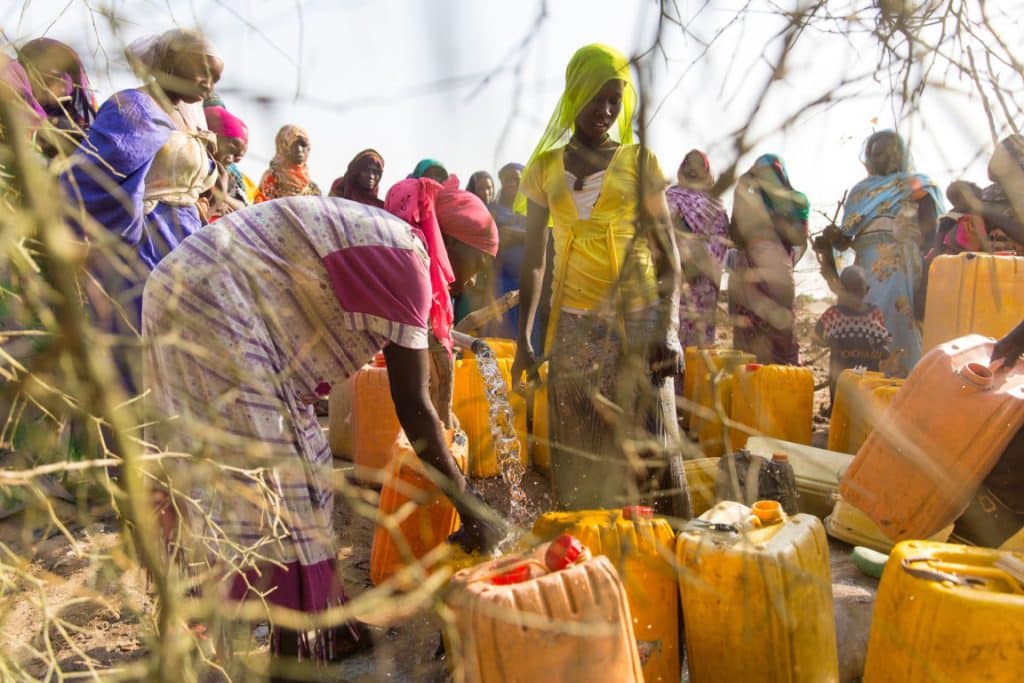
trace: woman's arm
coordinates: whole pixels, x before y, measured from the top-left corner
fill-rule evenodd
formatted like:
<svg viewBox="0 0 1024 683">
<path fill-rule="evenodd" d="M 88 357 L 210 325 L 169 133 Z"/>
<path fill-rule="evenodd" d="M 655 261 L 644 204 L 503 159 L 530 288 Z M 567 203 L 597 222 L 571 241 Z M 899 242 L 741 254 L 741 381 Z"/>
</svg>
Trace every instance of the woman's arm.
<svg viewBox="0 0 1024 683">
<path fill-rule="evenodd" d="M 1007 234 L 1010 238 L 1019 243 L 1024 243 L 1024 225 L 1012 210 L 1007 212 L 1004 206 L 989 202 L 981 202 L 977 212 L 984 219 L 986 223 L 1000 229 Z"/>
<path fill-rule="evenodd" d="M 681 270 L 679 252 L 670 213 L 663 192 L 650 192 L 645 196 L 644 207 L 647 213 L 650 229 L 648 241 L 657 274 L 659 301 L 667 305 L 679 287 Z M 687 255 L 700 261 L 701 256 L 689 253 Z M 688 251 L 705 251 L 702 249 L 694 249 Z M 703 258 L 708 259 L 705 253 Z"/>
<path fill-rule="evenodd" d="M 449 450 L 442 426 L 429 397 L 429 352 L 425 349 L 410 349 L 389 343 L 383 350 L 388 367 L 390 391 L 399 422 L 422 460 L 442 476 L 430 476 L 438 488 L 449 498 L 460 515 L 464 527 L 460 539 L 468 550 L 487 550 L 497 544 L 505 535 L 504 525 L 494 512 L 466 491 L 466 479 Z"/>
<path fill-rule="evenodd" d="M 924 247 L 931 244 L 936 233 L 938 220 L 937 209 L 934 199 L 929 195 L 918 202 L 918 227 L 920 234 L 920 245 Z"/>
<path fill-rule="evenodd" d="M 658 380 L 676 374 L 679 368 L 679 355 L 669 343 L 669 339 L 678 335 L 678 329 L 670 329 L 674 323 L 678 327 L 675 308 L 678 304 L 677 294 L 680 281 L 680 261 L 670 214 L 663 191 L 645 193 L 642 209 L 648 214 L 645 218 L 649 226 L 647 242 L 651 252 L 657 275 L 659 326 L 650 350 L 651 373 Z"/>
<path fill-rule="evenodd" d="M 527 221 L 525 245 L 520 275 L 519 316 L 519 325 L 516 355 L 512 369 L 513 384 L 517 386 L 523 372 L 532 372 L 536 363 L 531 338 L 542 287 L 546 256 L 547 226 L 550 214 L 549 209 L 528 199 L 527 206 Z"/>
</svg>

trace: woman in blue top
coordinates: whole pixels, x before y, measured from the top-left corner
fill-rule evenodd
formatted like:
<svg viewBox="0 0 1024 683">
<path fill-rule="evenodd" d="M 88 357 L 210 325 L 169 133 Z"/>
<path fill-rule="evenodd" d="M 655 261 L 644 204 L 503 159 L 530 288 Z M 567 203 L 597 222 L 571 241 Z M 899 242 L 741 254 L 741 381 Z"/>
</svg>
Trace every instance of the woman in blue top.
<svg viewBox="0 0 1024 683">
<path fill-rule="evenodd" d="M 840 239 L 832 243 L 838 248 L 852 247 L 856 254 L 856 264 L 867 272 L 869 292 L 865 301 L 882 309 L 887 329 L 893 338 L 892 349 L 903 372 L 909 372 L 922 355 L 921 334 L 918 322 L 922 310 L 923 246 L 929 243 L 935 233 L 938 217 L 945 210 L 939 189 L 927 175 L 912 173 L 909 154 L 903 139 L 892 129 L 872 134 L 865 143 L 863 161 L 869 175 L 854 186 L 846 201 Z"/>
</svg>

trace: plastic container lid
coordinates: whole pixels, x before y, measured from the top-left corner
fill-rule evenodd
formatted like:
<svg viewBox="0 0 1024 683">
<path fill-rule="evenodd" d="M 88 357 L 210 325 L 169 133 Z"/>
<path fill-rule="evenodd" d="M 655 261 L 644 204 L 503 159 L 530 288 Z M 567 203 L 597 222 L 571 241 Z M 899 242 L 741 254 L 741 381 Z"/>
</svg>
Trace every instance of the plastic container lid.
<svg viewBox="0 0 1024 683">
<path fill-rule="evenodd" d="M 771 524 L 781 521 L 783 517 L 781 504 L 777 501 L 773 500 L 758 500 L 752 505 L 751 509 L 755 517 L 763 524 Z"/>
<path fill-rule="evenodd" d="M 523 564 L 508 570 L 491 578 L 490 581 L 493 585 L 509 585 L 523 582 L 528 580 L 531 576 L 529 565 Z"/>
<path fill-rule="evenodd" d="M 772 453 L 772 461 L 777 462 L 789 462 L 788 454 L 780 452 Z"/>
<path fill-rule="evenodd" d="M 584 552 L 584 546 L 580 540 L 569 534 L 563 534 L 550 543 L 544 558 L 545 564 L 550 571 L 558 571 L 566 568 L 575 563 Z"/>
<path fill-rule="evenodd" d="M 652 507 L 639 505 L 635 505 L 633 506 L 625 506 L 622 510 L 622 515 L 625 520 L 649 520 L 654 518 L 654 511 Z"/>
</svg>

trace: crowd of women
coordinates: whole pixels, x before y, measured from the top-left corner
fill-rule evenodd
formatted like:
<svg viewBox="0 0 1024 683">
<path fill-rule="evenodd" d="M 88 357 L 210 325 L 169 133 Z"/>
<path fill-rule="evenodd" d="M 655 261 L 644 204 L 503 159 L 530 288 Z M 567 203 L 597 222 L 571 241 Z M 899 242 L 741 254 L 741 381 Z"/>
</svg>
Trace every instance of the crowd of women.
<svg viewBox="0 0 1024 683">
<path fill-rule="evenodd" d="M 505 535 L 504 522 L 479 501 L 449 451 L 446 430 L 452 427 L 452 327 L 457 318 L 510 290 L 520 290 L 518 311 L 492 325 L 518 342 L 512 373 L 527 390 L 542 362 L 548 361 L 553 488 L 558 507 L 569 509 L 643 503 L 679 519 L 690 515 L 674 401 L 682 346 L 715 344 L 721 274 L 728 268 L 734 344 L 765 362 L 797 364 L 793 268 L 808 246 L 809 201 L 792 182 L 782 158 L 764 153 L 737 181 L 729 216 L 707 154 L 686 152 L 670 187 L 654 153 L 633 139 L 636 94 L 627 57 L 604 45 L 585 45 L 568 62 L 563 93 L 526 165 L 508 164 L 497 173 L 473 172 L 464 190 L 441 161 L 425 159 L 380 198 L 384 157 L 372 148 L 358 153 L 324 196 L 308 172 L 311 138 L 300 126 L 286 125 L 277 133 L 275 156 L 257 183 L 237 166 L 248 148 L 248 130 L 240 115 L 213 94 L 224 65 L 213 46 L 196 31 L 174 30 L 132 46 L 127 53 L 144 85 L 116 93 L 97 109 L 82 63 L 69 47 L 52 40 L 30 41 L 2 66 L 2 79 L 21 104 L 43 154 L 57 162 L 70 226 L 96 250 L 88 263 L 87 306 L 99 325 L 143 340 L 114 354 L 128 388 L 149 390 L 149 443 L 192 456 L 187 465 L 163 466 L 155 504 L 170 548 L 186 567 L 214 567 L 234 600 L 254 595 L 296 610 L 319 611 L 345 598 L 334 569 L 332 460 L 313 405 L 383 348 L 399 420 L 459 512 L 464 526 L 452 539 L 472 550 L 491 548 Z M 898 133 L 886 130 L 867 139 L 863 159 L 869 175 L 850 190 L 843 219 L 814 242 L 819 252 L 852 247 L 867 280 L 859 286 L 881 312 L 904 372 L 920 357 L 920 299 L 928 258 L 943 250 L 1004 248 L 1024 243 L 1009 178 L 1022 168 L 1017 138 L 999 147 L 990 188 L 954 182 L 949 215 L 935 182 L 911 170 L 910 155 Z M 367 641 L 357 624 L 310 635 L 275 629 L 275 650 L 281 657 L 337 657 Z"/>
</svg>

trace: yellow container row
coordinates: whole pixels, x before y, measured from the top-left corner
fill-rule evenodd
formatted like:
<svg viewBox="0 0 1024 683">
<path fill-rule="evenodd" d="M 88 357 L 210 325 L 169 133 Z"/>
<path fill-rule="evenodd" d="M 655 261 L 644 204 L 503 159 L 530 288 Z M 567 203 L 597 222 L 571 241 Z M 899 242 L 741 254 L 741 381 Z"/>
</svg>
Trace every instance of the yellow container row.
<svg viewBox="0 0 1024 683">
<path fill-rule="evenodd" d="M 595 556 L 604 556 L 615 569 L 625 594 L 632 636 L 635 640 L 644 682 L 679 682 L 682 662 L 679 615 L 684 615 L 689 681 L 838 681 L 838 667 L 827 544 L 821 522 L 809 515 L 777 516 L 755 527 L 750 509 L 738 504 L 721 504 L 675 534 L 666 520 L 653 517 L 647 508 L 549 513 L 540 517 L 532 530 L 537 541 L 548 541 L 566 533 L 576 536 Z M 547 600 L 543 616 L 551 643 L 569 637 L 590 612 L 614 602 L 614 594 L 587 596 L 592 605 Z M 523 675 L 528 662 L 533 672 L 547 651 L 542 648 L 503 658 L 498 679 L 467 672 L 467 680 L 530 680 Z M 487 654 L 488 627 L 479 632 L 460 632 L 469 662 L 490 661 L 490 672 L 495 674 L 493 658 Z M 511 618 L 480 606 L 487 594 L 477 594 L 470 610 L 475 615 L 490 613 L 497 622 L 507 621 Z M 507 634 L 503 647 L 510 654 L 531 629 L 524 627 Z M 506 601 L 503 588 L 493 588 L 493 607 L 524 604 L 524 600 Z M 513 590 L 524 596 L 534 594 L 526 583 Z M 456 623 L 470 623 L 459 616 L 460 603 L 455 599 Z M 565 663 L 552 662 L 539 670 L 556 670 Z M 574 677 L 546 680 L 583 680 Z"/>
<path fill-rule="evenodd" d="M 578 558 L 565 575 L 545 569 L 541 560 L 551 546 L 485 563 L 457 573 L 446 600 L 454 612 L 459 645 L 456 663 L 465 665 L 466 681 L 568 680 L 679 681 L 681 674 L 680 633 L 684 631 L 689 682 L 757 681 L 794 683 L 839 681 L 828 546 L 820 520 L 804 514 L 752 522 L 765 511 L 727 503 L 716 506 L 675 535 L 665 521 L 632 509 L 551 513 L 540 518 L 534 528 L 536 540 L 552 540 L 567 532 L 578 538 L 595 558 Z M 1018 681 L 1024 665 L 1024 554 L 925 541 L 910 541 L 896 545 L 885 568 L 875 604 L 863 681 L 870 682 Z M 592 577 L 578 582 L 571 579 L 581 572 Z"/>
<path fill-rule="evenodd" d="M 689 417 L 689 431 L 707 457 L 718 457 L 729 451 L 744 447 L 749 436 L 760 435 L 807 445 L 811 443 L 813 411 L 814 380 L 811 368 L 756 364 L 751 354 L 740 351 L 689 347 L 684 352 L 686 370 L 683 383 L 684 407 Z"/>
</svg>

